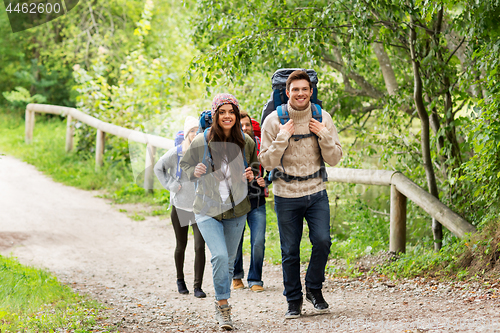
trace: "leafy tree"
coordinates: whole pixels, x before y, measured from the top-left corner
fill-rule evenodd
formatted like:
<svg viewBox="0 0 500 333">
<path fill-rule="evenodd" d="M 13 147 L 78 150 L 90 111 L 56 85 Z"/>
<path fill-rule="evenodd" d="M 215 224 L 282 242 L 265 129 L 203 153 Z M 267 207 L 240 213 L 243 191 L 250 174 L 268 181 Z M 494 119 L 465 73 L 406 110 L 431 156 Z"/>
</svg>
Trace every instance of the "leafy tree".
<svg viewBox="0 0 500 333">
<path fill-rule="evenodd" d="M 395 155 L 398 160 L 397 169 L 406 168 L 419 184 L 426 183 L 430 193 L 439 198 L 439 184 L 443 193 L 441 198 L 451 205 L 456 204 L 463 192 L 458 180 L 462 171 L 460 166 L 468 157 L 467 134 L 462 126 L 471 120 L 459 114 L 464 104 L 474 101 L 483 85 L 482 81 L 470 86 L 461 78 L 471 64 L 470 56 L 474 51 L 475 31 L 464 29 L 481 19 L 480 7 L 466 1 L 420 1 L 410 2 L 395 0 L 383 1 L 343 0 L 331 2 L 321 0 L 301 1 L 254 0 L 229 2 L 208 0 L 198 0 L 195 39 L 202 52 L 192 63 L 192 70 L 201 72 L 208 84 L 228 77 L 238 82 L 243 81 L 253 71 L 269 72 L 281 67 L 316 67 L 329 81 L 320 89 L 327 97 L 327 110 L 333 114 L 342 125 L 340 131 L 350 127 L 360 134 L 358 142 L 365 144 L 365 154 L 380 153 L 387 164 Z M 442 228 L 436 220 L 432 224 L 436 249 L 441 248 Z M 412 126 L 414 118 L 419 120 L 420 128 L 416 133 Z M 490 11 L 499 4 L 490 0 Z M 368 132 L 366 126 L 372 126 Z"/>
<path fill-rule="evenodd" d="M 74 106 L 74 98 L 71 87 L 74 83 L 72 76 L 72 67 L 76 64 L 90 66 L 92 59 L 98 55 L 99 47 L 104 47 L 110 50 L 108 60 L 112 69 L 110 77 L 116 79 L 119 72 L 119 65 L 125 58 L 130 48 L 137 41 L 133 36 L 135 24 L 139 19 L 142 7 L 142 2 L 137 0 L 127 0 L 97 1 L 83 0 L 66 15 L 40 26 L 14 34 L 11 33 L 6 15 L 0 16 L 0 30 L 5 33 L 0 35 L 0 69 L 6 74 L 0 77 L 0 91 L 8 91 L 18 85 L 30 90 L 31 95 L 38 93 L 45 96 L 50 104 Z"/>
</svg>

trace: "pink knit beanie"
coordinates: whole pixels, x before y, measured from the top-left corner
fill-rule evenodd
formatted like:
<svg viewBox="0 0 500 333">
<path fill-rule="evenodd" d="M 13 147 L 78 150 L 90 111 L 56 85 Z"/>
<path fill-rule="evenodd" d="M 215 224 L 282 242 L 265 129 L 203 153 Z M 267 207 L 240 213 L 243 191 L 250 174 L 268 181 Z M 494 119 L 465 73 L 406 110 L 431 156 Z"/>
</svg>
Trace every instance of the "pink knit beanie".
<svg viewBox="0 0 500 333">
<path fill-rule="evenodd" d="M 226 93 L 220 93 L 222 94 L 217 94 L 214 98 L 212 103 L 212 107 L 211 111 L 212 119 L 214 119 L 215 113 L 219 107 L 225 104 L 232 104 L 238 108 L 239 111 L 239 104 L 237 100 L 233 95 Z"/>
</svg>

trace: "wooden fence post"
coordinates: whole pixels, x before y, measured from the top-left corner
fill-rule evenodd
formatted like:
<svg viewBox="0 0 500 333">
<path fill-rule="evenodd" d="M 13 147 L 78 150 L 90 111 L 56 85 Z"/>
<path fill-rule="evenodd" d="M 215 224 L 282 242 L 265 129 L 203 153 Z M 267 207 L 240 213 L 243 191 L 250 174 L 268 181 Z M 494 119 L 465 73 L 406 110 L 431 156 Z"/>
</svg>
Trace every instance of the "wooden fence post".
<svg viewBox="0 0 500 333">
<path fill-rule="evenodd" d="M 156 147 L 148 143 L 146 147 L 146 158 L 145 162 L 144 183 L 144 187 L 147 192 L 152 193 L 153 193 L 154 187 L 154 170 L 156 150 Z"/>
<path fill-rule="evenodd" d="M 96 161 L 96 171 L 100 170 L 99 169 L 103 164 L 104 145 L 105 141 L 105 132 L 104 132 L 99 129 L 97 129 L 96 142 L 95 153 L 96 153 L 95 157 Z"/>
<path fill-rule="evenodd" d="M 404 253 L 406 245 L 406 211 L 407 197 L 398 191 L 395 185 L 391 185 L 390 214 L 390 239 L 389 250 L 393 252 L 400 253 Z"/>
<path fill-rule="evenodd" d="M 65 145 L 66 152 L 70 152 L 73 148 L 73 144 L 74 130 L 72 124 L 72 116 L 68 114 L 67 117 L 66 136 L 66 147 Z"/>
<path fill-rule="evenodd" d="M 33 140 L 33 136 L 35 121 L 35 112 L 33 111 L 28 110 L 28 107 L 25 112 L 25 143 L 27 144 L 31 144 Z"/>
</svg>

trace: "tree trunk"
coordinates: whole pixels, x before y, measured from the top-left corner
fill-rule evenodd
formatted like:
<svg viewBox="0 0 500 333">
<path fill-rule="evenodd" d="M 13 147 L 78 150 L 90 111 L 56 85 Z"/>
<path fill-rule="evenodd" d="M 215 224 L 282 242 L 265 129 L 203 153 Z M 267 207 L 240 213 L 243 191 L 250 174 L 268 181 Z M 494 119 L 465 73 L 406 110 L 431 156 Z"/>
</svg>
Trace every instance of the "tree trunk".
<svg viewBox="0 0 500 333">
<path fill-rule="evenodd" d="M 449 90 L 450 85 L 450 81 L 447 75 L 444 78 L 445 87 L 447 88 L 444 98 L 445 104 L 445 113 L 446 125 L 445 130 L 446 136 L 452 147 L 451 154 L 454 159 L 454 167 L 459 167 L 462 163 L 461 153 L 459 144 L 457 139 L 456 132 L 456 128 L 454 124 L 454 120 L 453 103 L 451 94 Z"/>
<path fill-rule="evenodd" d="M 397 89 L 398 89 L 398 85 L 393 68 L 391 64 L 390 59 L 385 49 L 383 44 L 379 43 L 373 43 L 373 50 L 377 57 L 383 76 L 387 90 L 389 95 L 394 95 Z"/>
<path fill-rule="evenodd" d="M 422 82 L 420 74 L 420 63 L 417 58 L 415 50 L 416 34 L 413 15 L 411 18 L 410 41 L 410 49 L 412 61 L 414 77 L 414 98 L 415 106 L 421 122 L 421 146 L 424 165 L 429 191 L 432 195 L 439 199 L 439 197 L 434 170 L 431 157 L 430 148 L 429 117 L 427 113 L 423 99 L 422 86 Z M 434 238 L 434 248 L 437 252 L 441 249 L 442 243 L 442 226 L 438 221 L 433 218 L 432 221 L 432 227 Z"/>
</svg>

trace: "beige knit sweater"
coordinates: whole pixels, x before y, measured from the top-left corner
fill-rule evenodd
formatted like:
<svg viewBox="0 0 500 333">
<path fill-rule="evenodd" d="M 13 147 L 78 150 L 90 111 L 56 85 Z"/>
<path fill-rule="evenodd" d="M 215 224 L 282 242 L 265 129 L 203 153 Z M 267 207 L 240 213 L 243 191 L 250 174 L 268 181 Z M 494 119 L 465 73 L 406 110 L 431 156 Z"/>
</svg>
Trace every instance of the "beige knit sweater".
<svg viewBox="0 0 500 333">
<path fill-rule="evenodd" d="M 342 156 L 342 149 L 336 128 L 330 115 L 326 112 L 322 111 L 322 124 L 327 126 L 318 133 L 318 139 L 314 136 L 295 141 L 288 132 L 279 130 L 280 123 L 276 110 L 266 118 L 262 128 L 261 149 L 258 157 L 263 167 L 269 171 L 277 167 L 281 171 L 281 157 L 285 173 L 293 176 L 306 176 L 312 174 L 320 169 L 321 164 L 320 147 L 324 162 L 331 166 L 337 165 Z M 317 177 L 303 181 L 294 180 L 288 183 L 281 179 L 273 181 L 273 191 L 275 195 L 287 198 L 296 198 L 313 194 L 326 189 L 321 177 Z M 310 119 L 312 118 L 311 105 L 303 111 L 294 110 L 288 102 L 288 112 L 290 117 L 294 122 L 295 134 L 310 134 L 309 125 Z"/>
</svg>

